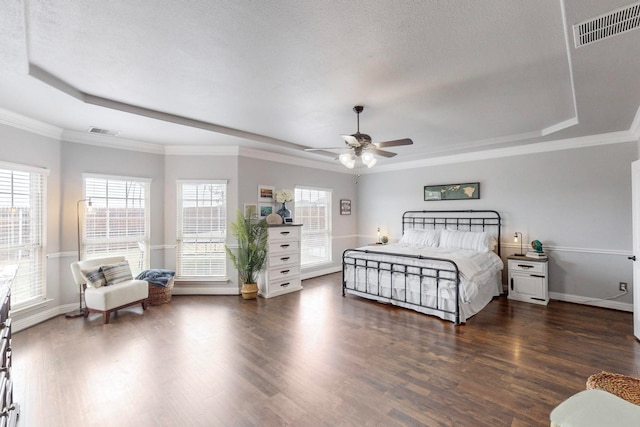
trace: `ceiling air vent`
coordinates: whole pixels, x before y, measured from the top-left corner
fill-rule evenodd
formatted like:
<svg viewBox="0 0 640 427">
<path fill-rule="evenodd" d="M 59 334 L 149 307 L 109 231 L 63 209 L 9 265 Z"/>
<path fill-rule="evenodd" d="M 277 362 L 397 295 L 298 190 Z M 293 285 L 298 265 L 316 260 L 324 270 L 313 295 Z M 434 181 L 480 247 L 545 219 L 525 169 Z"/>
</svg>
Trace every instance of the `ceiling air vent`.
<svg viewBox="0 0 640 427">
<path fill-rule="evenodd" d="M 587 45 L 600 40 L 618 35 L 640 27 L 640 2 L 636 2 L 632 4 L 612 11 L 608 13 L 573 26 L 575 45 L 576 48 Z"/>
<path fill-rule="evenodd" d="M 113 136 L 115 136 L 120 132 L 111 130 L 103 129 L 95 127 L 90 127 L 88 131 L 90 133 L 106 135 Z"/>
</svg>

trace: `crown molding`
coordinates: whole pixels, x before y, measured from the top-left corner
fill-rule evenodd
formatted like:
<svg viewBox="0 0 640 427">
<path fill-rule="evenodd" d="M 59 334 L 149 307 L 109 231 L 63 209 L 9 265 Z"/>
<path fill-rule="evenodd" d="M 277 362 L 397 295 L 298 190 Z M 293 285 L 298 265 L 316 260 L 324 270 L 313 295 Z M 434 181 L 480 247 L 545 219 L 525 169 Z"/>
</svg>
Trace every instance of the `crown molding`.
<svg viewBox="0 0 640 427">
<path fill-rule="evenodd" d="M 377 167 L 374 171 L 368 171 L 368 173 L 374 173 L 410 169 L 431 166 L 435 166 L 474 161 L 541 153 L 606 145 L 638 141 L 638 138 L 629 131 L 622 131 L 604 134 L 592 135 L 562 140 L 556 140 L 497 149 L 430 158 Z"/>
<path fill-rule="evenodd" d="M 169 145 L 165 147 L 164 153 L 165 155 L 186 156 L 211 155 L 226 156 L 239 156 L 240 146 L 215 146 L 193 145 L 188 146 L 186 145 Z"/>
<path fill-rule="evenodd" d="M 325 170 L 339 173 L 352 174 L 352 170 L 346 168 L 340 164 L 328 163 L 291 156 L 283 154 L 270 152 L 244 147 L 240 147 L 239 155 L 245 157 L 282 163 Z"/>
<path fill-rule="evenodd" d="M 63 131 L 63 129 L 10 111 L 0 108 L 0 123 L 8 126 L 43 136 L 55 139 L 59 141 Z"/>
<path fill-rule="evenodd" d="M 64 130 L 60 138 L 62 141 L 85 144 L 107 148 L 118 149 L 156 154 L 165 154 L 165 148 L 163 145 L 116 137 L 105 135 L 85 133 L 76 131 Z"/>
</svg>

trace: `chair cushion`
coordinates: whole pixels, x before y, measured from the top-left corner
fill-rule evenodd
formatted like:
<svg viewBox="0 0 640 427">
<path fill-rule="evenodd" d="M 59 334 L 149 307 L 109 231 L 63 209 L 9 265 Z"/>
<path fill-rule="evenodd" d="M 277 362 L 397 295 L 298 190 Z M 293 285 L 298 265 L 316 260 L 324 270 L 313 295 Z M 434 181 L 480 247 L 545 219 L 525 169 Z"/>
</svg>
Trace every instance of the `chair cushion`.
<svg viewBox="0 0 640 427">
<path fill-rule="evenodd" d="M 85 292 L 85 299 L 87 307 L 98 310 L 104 311 L 113 309 L 130 303 L 148 298 L 149 293 L 148 288 L 148 282 L 134 279 L 118 283 L 112 286 L 105 286 L 98 288 L 87 288 Z"/>
<path fill-rule="evenodd" d="M 128 280 L 132 280 L 133 278 L 128 261 L 125 261 L 116 263 L 102 266 L 101 269 L 103 273 L 107 283 L 107 285 L 111 285 L 123 282 Z"/>
</svg>

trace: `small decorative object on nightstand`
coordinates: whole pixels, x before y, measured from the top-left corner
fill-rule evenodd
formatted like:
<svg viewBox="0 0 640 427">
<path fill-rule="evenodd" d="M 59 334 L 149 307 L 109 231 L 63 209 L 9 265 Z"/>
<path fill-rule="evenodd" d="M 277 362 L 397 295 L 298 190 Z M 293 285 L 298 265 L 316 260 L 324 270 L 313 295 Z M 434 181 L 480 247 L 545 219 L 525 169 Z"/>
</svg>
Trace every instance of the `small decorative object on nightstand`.
<svg viewBox="0 0 640 427">
<path fill-rule="evenodd" d="M 508 257 L 508 271 L 509 281 L 508 298 L 521 301 L 543 305 L 547 305 L 549 301 L 548 292 L 548 258 L 544 258 L 536 259 L 516 255 Z"/>
</svg>

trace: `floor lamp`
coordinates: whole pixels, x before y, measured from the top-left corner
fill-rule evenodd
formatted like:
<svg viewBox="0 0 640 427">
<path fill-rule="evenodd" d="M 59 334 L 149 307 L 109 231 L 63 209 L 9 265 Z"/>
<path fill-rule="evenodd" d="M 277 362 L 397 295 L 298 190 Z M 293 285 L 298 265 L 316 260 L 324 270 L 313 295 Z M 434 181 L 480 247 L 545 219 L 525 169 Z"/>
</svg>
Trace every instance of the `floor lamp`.
<svg viewBox="0 0 640 427">
<path fill-rule="evenodd" d="M 78 261 L 82 260 L 81 259 L 81 220 L 80 207 L 81 203 L 87 202 L 87 206 L 91 207 L 91 199 L 82 199 L 77 202 L 77 208 L 76 212 L 77 216 L 77 241 Z M 80 284 L 79 295 L 79 308 L 71 312 L 65 314 L 65 317 L 70 318 L 75 318 L 79 317 L 84 316 L 86 308 L 83 305 L 83 288 Z"/>
</svg>

